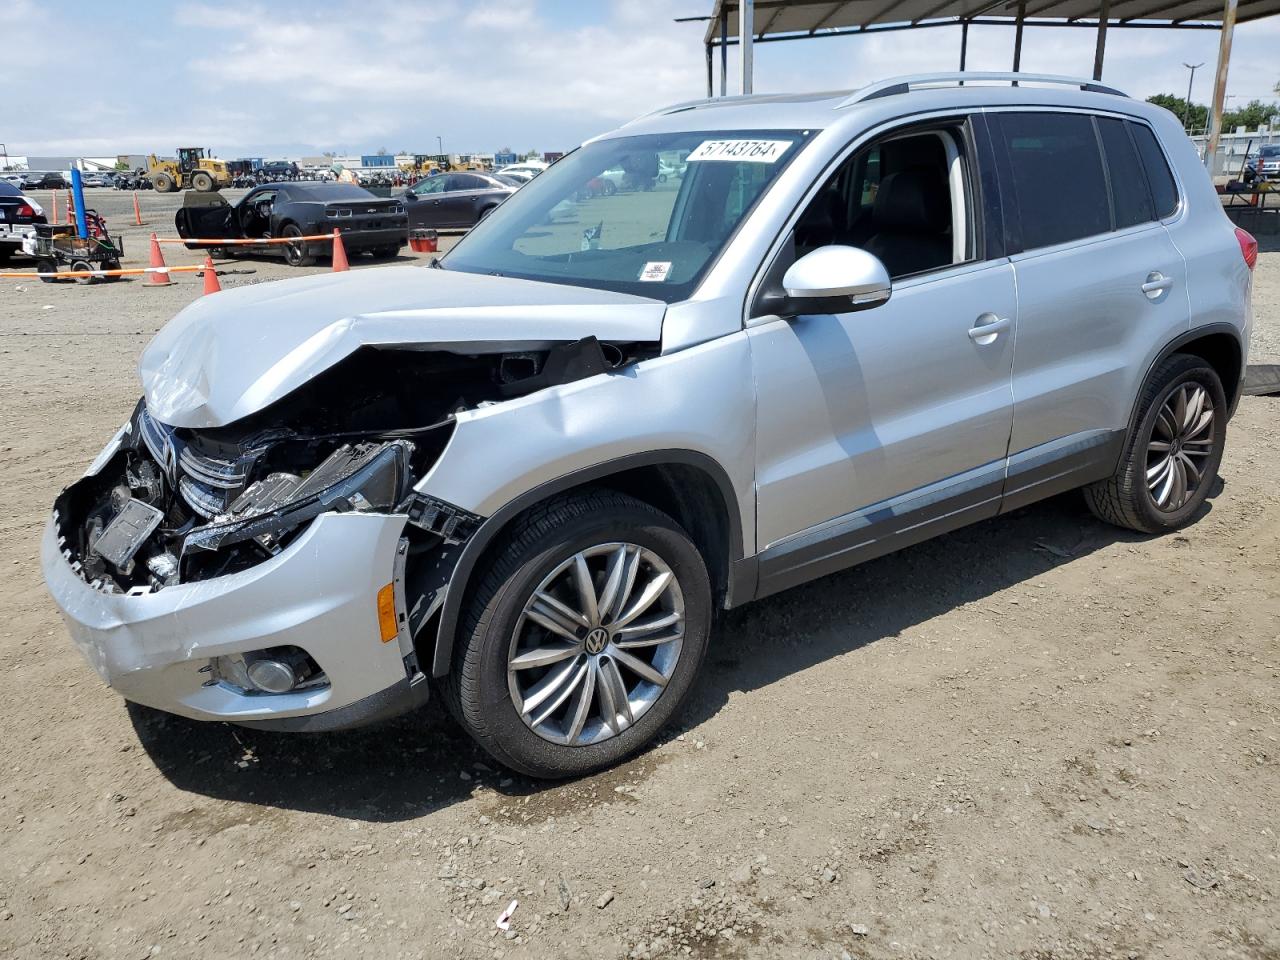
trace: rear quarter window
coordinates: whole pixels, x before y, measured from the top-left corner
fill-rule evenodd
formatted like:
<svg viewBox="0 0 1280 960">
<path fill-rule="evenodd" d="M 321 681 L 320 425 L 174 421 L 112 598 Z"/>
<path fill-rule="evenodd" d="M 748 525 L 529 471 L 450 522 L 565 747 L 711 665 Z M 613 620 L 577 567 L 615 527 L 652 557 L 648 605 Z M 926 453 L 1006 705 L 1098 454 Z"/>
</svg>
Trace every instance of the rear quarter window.
<svg viewBox="0 0 1280 960">
<path fill-rule="evenodd" d="M 1164 153 L 1151 129 L 1143 124 L 1130 122 L 1129 126 L 1131 131 L 1149 183 L 1155 210 L 1155 216 L 1159 219 L 1167 218 L 1175 212 L 1178 206 L 1178 194 L 1176 184 Z"/>
<path fill-rule="evenodd" d="M 1125 121 L 1113 118 L 1099 117 L 1097 121 L 1102 142 L 1106 167 L 1112 193 L 1116 230 L 1155 220 L 1152 201 L 1148 186 L 1148 180 Z"/>
</svg>

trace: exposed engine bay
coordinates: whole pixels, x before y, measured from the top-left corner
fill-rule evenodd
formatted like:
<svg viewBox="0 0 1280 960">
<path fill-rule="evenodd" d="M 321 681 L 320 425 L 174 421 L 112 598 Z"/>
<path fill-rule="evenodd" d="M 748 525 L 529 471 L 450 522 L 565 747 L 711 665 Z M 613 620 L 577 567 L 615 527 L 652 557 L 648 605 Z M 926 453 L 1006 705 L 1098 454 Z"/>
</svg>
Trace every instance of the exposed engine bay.
<svg viewBox="0 0 1280 960">
<path fill-rule="evenodd" d="M 624 349 L 589 337 L 542 351 L 465 356 L 446 352 L 362 348 L 276 403 L 225 427 L 199 430 L 172 427 L 156 420 L 140 400 L 115 452 L 99 470 L 67 488 L 54 504 L 61 549 L 85 581 L 106 592 L 147 592 L 242 571 L 280 552 L 319 514 L 331 511 L 412 512 L 415 486 L 442 454 L 461 411 L 602 373 L 639 358 L 645 347 Z"/>
</svg>

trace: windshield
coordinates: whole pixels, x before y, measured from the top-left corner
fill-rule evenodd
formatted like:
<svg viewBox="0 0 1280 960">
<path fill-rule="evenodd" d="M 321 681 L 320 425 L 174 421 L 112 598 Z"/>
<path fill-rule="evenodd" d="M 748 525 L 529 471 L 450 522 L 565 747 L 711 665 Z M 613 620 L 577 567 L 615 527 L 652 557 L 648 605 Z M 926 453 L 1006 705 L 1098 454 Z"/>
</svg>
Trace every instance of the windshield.
<svg viewBox="0 0 1280 960">
<path fill-rule="evenodd" d="M 521 188 L 476 227 L 440 263 L 446 269 L 500 275 L 620 291 L 672 302 L 687 298 L 752 207 L 799 149 L 809 131 L 676 132 L 607 139 L 590 143 L 560 160 Z"/>
</svg>

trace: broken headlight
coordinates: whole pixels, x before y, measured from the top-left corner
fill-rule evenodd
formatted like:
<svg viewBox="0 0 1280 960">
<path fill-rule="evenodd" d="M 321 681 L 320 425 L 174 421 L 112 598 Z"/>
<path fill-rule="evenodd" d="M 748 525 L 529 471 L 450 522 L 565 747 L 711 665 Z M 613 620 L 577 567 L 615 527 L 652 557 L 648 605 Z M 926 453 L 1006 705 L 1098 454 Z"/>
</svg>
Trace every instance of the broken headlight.
<svg viewBox="0 0 1280 960">
<path fill-rule="evenodd" d="M 404 439 L 387 442 L 365 442 L 342 445 L 306 476 L 279 471 L 249 485 L 216 521 L 187 533 L 183 545 L 184 555 L 196 550 L 213 551 L 252 539 L 272 553 L 279 549 L 282 537 L 325 511 L 390 511 L 405 497 L 411 476 L 410 457 L 414 445 Z"/>
</svg>

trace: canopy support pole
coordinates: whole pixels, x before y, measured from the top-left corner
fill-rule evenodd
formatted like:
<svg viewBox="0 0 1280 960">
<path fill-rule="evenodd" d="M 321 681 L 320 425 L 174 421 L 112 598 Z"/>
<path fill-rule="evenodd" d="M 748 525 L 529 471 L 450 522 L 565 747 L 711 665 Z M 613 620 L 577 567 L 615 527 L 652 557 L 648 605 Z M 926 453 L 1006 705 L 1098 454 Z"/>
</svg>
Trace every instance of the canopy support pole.
<svg viewBox="0 0 1280 960">
<path fill-rule="evenodd" d="M 752 93 L 753 81 L 753 56 L 754 0 L 739 0 L 741 87 L 741 94 L 745 96 Z"/>
<path fill-rule="evenodd" d="M 727 96 L 727 75 L 728 71 L 727 60 L 728 32 L 728 17 L 727 12 L 722 11 L 720 23 L 720 97 Z"/>
<path fill-rule="evenodd" d="M 962 32 L 960 53 L 959 66 L 959 71 L 964 72 L 966 68 L 969 21 L 966 19 L 962 21 Z"/>
<path fill-rule="evenodd" d="M 1237 0 L 1226 0 L 1220 37 L 1220 45 L 1215 78 L 1209 133 L 1204 158 L 1204 162 L 1212 176 L 1214 169 L 1214 163 L 1220 138 L 1231 49 L 1237 10 Z"/>
<path fill-rule="evenodd" d="M 714 95 L 713 66 L 713 49 L 712 44 L 708 43 L 705 46 L 707 98 L 711 99 Z"/>
<path fill-rule="evenodd" d="M 1017 8 L 1013 62 L 1012 69 L 1014 73 L 1020 72 L 1020 68 L 1026 6 L 1025 0 L 1019 0 Z"/>
<path fill-rule="evenodd" d="M 1102 0 L 1098 24 L 1093 73 L 1093 80 L 1098 81 L 1102 80 L 1106 38 L 1110 8 L 1110 0 Z"/>
</svg>

